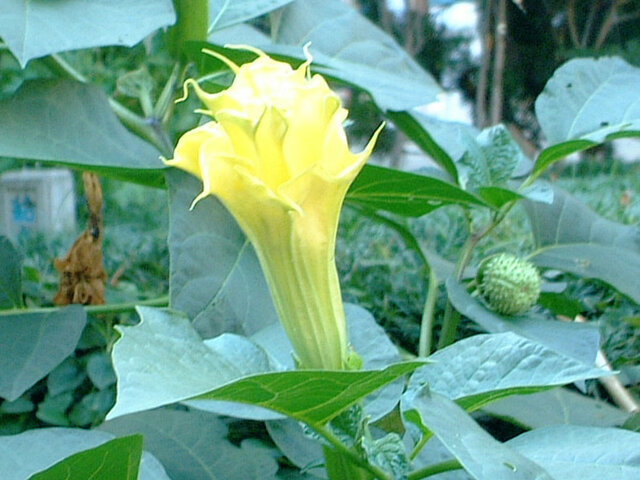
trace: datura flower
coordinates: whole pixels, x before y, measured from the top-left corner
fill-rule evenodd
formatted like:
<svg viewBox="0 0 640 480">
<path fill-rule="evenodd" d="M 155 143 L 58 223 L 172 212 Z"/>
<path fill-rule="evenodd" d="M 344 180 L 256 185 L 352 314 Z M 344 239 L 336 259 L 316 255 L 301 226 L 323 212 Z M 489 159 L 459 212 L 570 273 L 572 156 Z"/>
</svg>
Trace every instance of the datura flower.
<svg viewBox="0 0 640 480">
<path fill-rule="evenodd" d="M 349 362 L 348 343 L 344 313 L 334 255 L 339 214 L 347 190 L 369 157 L 381 126 L 361 153 L 353 153 L 349 150 L 343 124 L 348 112 L 342 107 L 339 98 L 320 75 L 309 75 L 310 57 L 297 69 L 272 59 L 262 52 L 246 47 L 240 47 L 254 51 L 259 56 L 250 63 L 239 66 L 214 52 L 207 52 L 225 62 L 235 72 L 235 79 L 228 89 L 213 94 L 203 91 L 193 79 L 184 84 L 194 88 L 213 120 L 184 134 L 178 143 L 172 159 L 166 163 L 191 173 L 203 181 L 203 191 L 193 202 L 209 195 L 216 195 L 234 217 L 255 248 L 271 292 L 279 317 L 292 344 L 299 368 L 344 369 Z"/>
</svg>

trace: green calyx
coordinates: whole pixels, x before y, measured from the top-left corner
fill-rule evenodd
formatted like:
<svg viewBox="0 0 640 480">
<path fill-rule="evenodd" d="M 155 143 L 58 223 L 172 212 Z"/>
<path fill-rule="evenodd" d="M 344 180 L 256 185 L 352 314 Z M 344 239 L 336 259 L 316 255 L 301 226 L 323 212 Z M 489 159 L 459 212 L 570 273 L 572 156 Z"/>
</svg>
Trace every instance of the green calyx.
<svg viewBox="0 0 640 480">
<path fill-rule="evenodd" d="M 530 262 L 510 254 L 502 253 L 486 258 L 480 265 L 477 275 L 477 282 L 481 295 L 489 306 L 495 311 L 504 315 L 517 315 L 525 312 L 536 303 L 540 293 L 541 277 L 536 267 Z"/>
</svg>

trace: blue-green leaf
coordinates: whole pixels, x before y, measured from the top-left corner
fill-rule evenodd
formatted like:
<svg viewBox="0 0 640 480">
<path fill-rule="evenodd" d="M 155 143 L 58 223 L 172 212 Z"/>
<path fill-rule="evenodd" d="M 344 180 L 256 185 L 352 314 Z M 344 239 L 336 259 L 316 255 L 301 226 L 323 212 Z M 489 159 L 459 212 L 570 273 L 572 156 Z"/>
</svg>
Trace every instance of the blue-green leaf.
<svg viewBox="0 0 640 480">
<path fill-rule="evenodd" d="M 541 465 L 557 479 L 601 480 L 605 479 L 626 480 L 635 480 L 640 478 L 640 433 L 618 429 L 563 425 L 543 428 L 527 432 L 509 441 L 507 445 Z"/>
<path fill-rule="evenodd" d="M 428 358 L 434 362 L 417 370 L 411 377 L 408 390 L 416 390 L 427 384 L 430 390 L 437 392 L 455 401 L 466 410 L 474 410 L 501 398 L 520 393 L 531 393 L 556 386 L 610 374 L 610 372 L 598 369 L 550 349 L 511 332 L 501 334 L 477 335 L 461 340 L 450 346 L 435 353 Z"/>
<path fill-rule="evenodd" d="M 128 181 L 160 187 L 164 185 L 163 171 L 164 166 L 156 149 L 131 133 L 119 122 L 108 103 L 107 98 L 99 87 L 67 80 L 55 79 L 29 81 L 22 85 L 15 95 L 0 102 L 0 156 L 13 157 L 28 160 L 37 160 L 44 163 L 59 164 L 90 171 Z"/>
<path fill-rule="evenodd" d="M 154 0 L 141 3 L 137 0 L 93 0 L 89 2 L 82 0 L 67 0 L 60 2 L 17 0 L 3 0 L 3 10 L 0 19 L 0 35 L 23 67 L 31 59 L 54 53 L 85 48 L 112 45 L 133 46 L 154 30 L 172 24 L 176 19 L 171 0 Z"/>
<path fill-rule="evenodd" d="M 426 388 L 409 392 L 403 397 L 402 410 L 405 417 L 425 432 L 429 431 L 436 435 L 447 448 L 460 462 L 466 471 L 477 480 L 555 480 L 543 468 L 508 446 L 497 441 L 477 424 L 464 410 L 451 400 Z"/>
<path fill-rule="evenodd" d="M 86 322 L 86 314 L 81 306 L 71 306 L 51 313 L 18 313 L 0 316 L 0 377 L 0 396 L 10 400 L 16 399 L 30 387 L 46 375 L 74 351 Z"/>
</svg>

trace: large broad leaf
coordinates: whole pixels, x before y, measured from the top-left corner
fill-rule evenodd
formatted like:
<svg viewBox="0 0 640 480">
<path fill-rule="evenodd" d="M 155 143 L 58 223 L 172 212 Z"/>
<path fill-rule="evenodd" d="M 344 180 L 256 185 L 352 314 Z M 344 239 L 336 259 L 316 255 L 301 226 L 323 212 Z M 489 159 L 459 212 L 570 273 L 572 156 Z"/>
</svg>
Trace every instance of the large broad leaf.
<svg viewBox="0 0 640 480">
<path fill-rule="evenodd" d="M 389 36 L 356 11 L 340 0 L 307 0 L 292 3 L 282 10 L 276 26 L 271 33 L 274 41 L 279 44 L 302 46 L 311 41 L 311 51 L 319 64 L 323 65 L 324 73 L 336 76 L 369 92 L 381 109 L 399 111 L 430 102 L 440 90 L 433 78 L 424 70 Z"/>
<path fill-rule="evenodd" d="M 564 425 L 534 430 L 523 434 L 509 441 L 507 445 L 531 459 L 543 467 L 557 479 L 601 480 L 605 479 L 626 480 L 635 480 L 640 478 L 640 433 L 610 428 L 585 427 Z"/>
<path fill-rule="evenodd" d="M 566 244 L 585 243 L 616 247 L 622 251 L 629 250 L 640 254 L 640 227 L 633 225 L 625 225 L 612 221 L 600 216 L 580 201 L 559 187 L 553 186 L 553 202 L 549 203 L 534 202 L 526 201 L 524 204 L 530 220 L 536 246 L 541 247 L 559 244 Z"/>
<path fill-rule="evenodd" d="M 490 310 L 469 294 L 461 284 L 451 278 L 446 281 L 447 292 L 454 307 L 461 313 L 481 326 L 490 333 L 498 333 L 510 331 L 543 345 L 557 352 L 574 358 L 586 364 L 593 364 L 595 360 L 599 346 L 599 334 L 597 328 L 592 325 L 582 324 L 552 320 L 531 312 L 526 314 L 514 317 L 504 317 Z"/>
<path fill-rule="evenodd" d="M 4 156 L 70 166 L 129 181 L 161 187 L 164 183 L 162 171 L 164 167 L 155 148 L 127 131 L 117 119 L 109 105 L 106 96 L 98 87 L 67 80 L 38 80 L 25 83 L 14 96 L 0 102 L 0 156 Z"/>
<path fill-rule="evenodd" d="M 632 299 L 635 303 L 640 303 L 640 253 L 622 250 L 614 246 L 592 245 L 594 244 L 571 244 L 546 247 L 531 257 L 531 261 L 540 266 L 569 272 L 585 278 L 594 278 L 604 281 Z"/>
<path fill-rule="evenodd" d="M 264 351 L 246 339 L 228 333 L 203 343 L 185 316 L 163 310 L 139 307 L 141 323 L 132 327 L 120 327 L 121 337 L 113 348 L 113 361 L 118 381 L 116 406 L 108 413 L 108 419 L 188 399 L 205 399 L 245 403 L 273 410 L 311 424 L 323 423 L 362 398 L 423 364 L 419 362 L 400 363 L 376 371 L 293 371 L 250 375 L 254 373 L 268 371 L 272 368 Z"/>
<path fill-rule="evenodd" d="M 426 433 L 431 431 L 459 461 L 467 472 L 477 480 L 554 480 L 545 470 L 515 450 L 497 441 L 485 431 L 460 407 L 454 402 L 426 388 L 409 392 L 403 396 L 402 408 L 404 416 Z"/>
<path fill-rule="evenodd" d="M 483 411 L 521 426 L 528 429 L 539 428 L 547 426 L 562 424 L 607 427 L 620 426 L 629 418 L 629 414 L 617 408 L 602 400 L 595 399 L 564 388 L 555 389 L 526 395 L 517 395 L 508 397 L 483 407 Z"/>
<path fill-rule="evenodd" d="M 362 171 L 351 186 L 346 201 L 377 210 L 383 210 L 400 215 L 414 217 L 421 216 L 445 205 L 451 204 L 488 206 L 482 200 L 456 186 L 436 178 L 387 168 L 368 165 Z"/>
<path fill-rule="evenodd" d="M 292 0 L 209 0 L 210 18 L 212 23 L 209 30 L 221 29 L 255 18 L 292 2 Z"/>
<path fill-rule="evenodd" d="M 519 393 L 530 393 L 556 386 L 610 374 L 610 372 L 595 368 L 510 332 L 500 334 L 478 335 L 463 340 L 435 353 L 429 357 L 434 363 L 420 367 L 411 377 L 408 390 L 418 390 L 427 384 L 430 390 L 441 394 L 455 401 L 466 410 L 474 410 L 501 398 Z"/>
<path fill-rule="evenodd" d="M 0 309 L 18 308 L 22 306 L 22 292 L 21 287 L 22 265 L 22 256 L 14 247 L 7 237 L 0 235 L 0 257 L 2 260 L 0 263 Z"/>
<path fill-rule="evenodd" d="M 232 334 L 224 334 L 205 344 L 187 319 L 181 314 L 167 310 L 138 307 L 141 323 L 132 327 L 118 327 L 123 336 L 115 343 L 112 354 L 114 369 L 118 379 L 116 404 L 109 414 L 110 418 L 153 408 L 187 399 L 244 376 L 261 372 L 270 371 L 272 367 L 265 352 L 248 340 Z"/>
<path fill-rule="evenodd" d="M 540 266 L 559 269 L 589 278 L 596 278 L 608 283 L 637 302 L 640 302 L 640 285 L 637 279 L 640 274 L 640 230 L 637 226 L 625 225 L 603 218 L 573 197 L 559 188 L 554 188 L 554 201 L 550 204 L 535 202 L 525 202 L 525 206 L 530 219 L 536 245 L 541 249 L 532 256 L 532 260 Z"/>
<path fill-rule="evenodd" d="M 202 188 L 200 181 L 189 175 L 174 169 L 166 173 L 169 185 L 170 205 L 169 244 L 171 258 L 170 287 L 172 308 L 185 312 L 192 319 L 201 336 L 209 338 L 225 332 L 231 332 L 248 335 L 278 320 L 268 288 L 255 253 L 233 218 L 215 198 L 211 197 L 202 200 L 190 211 L 190 206 Z"/>
<path fill-rule="evenodd" d="M 313 56 L 312 70 L 335 80 L 355 86 L 368 92 L 381 110 L 401 111 L 433 101 L 440 89 L 432 77 L 424 70 L 389 36 L 353 9 L 340 0 L 304 0 L 290 3 L 274 17 L 271 41 L 254 45 L 264 51 L 297 63 L 305 60 L 303 46 L 310 42 L 310 51 Z M 229 34 L 234 38 L 233 32 L 224 31 L 209 38 L 211 42 L 218 45 L 215 49 L 234 61 L 242 62 L 248 60 L 245 54 L 229 49 L 221 49 L 229 40 Z M 199 47 L 192 52 L 199 61 L 202 56 Z M 205 58 L 203 73 L 212 71 Z"/>
<path fill-rule="evenodd" d="M 48 469 L 57 463 L 80 452 L 84 452 L 109 443 L 115 436 L 105 432 L 76 429 L 52 428 L 40 428 L 26 431 L 20 434 L 11 436 L 0 436 L 0 468 L 3 480 L 24 480 L 37 473 Z M 169 480 L 162 466 L 152 455 L 143 451 L 138 480 Z M 79 477 L 72 477 L 85 479 L 94 477 L 88 475 Z M 128 478 L 117 476 L 105 477 L 112 479 Z M 52 478 L 67 478 L 62 476 Z M 116 442 L 115 448 L 119 449 Z"/>
<path fill-rule="evenodd" d="M 363 308 L 350 304 L 345 304 L 345 311 L 350 344 L 363 360 L 363 368 L 370 370 L 383 368 L 401 360 L 398 350 L 370 313 Z M 253 334 L 250 339 L 259 345 L 284 368 L 291 369 L 295 368 L 293 352 L 293 348 L 280 322 L 276 322 Z M 282 415 L 265 409 L 244 404 L 201 400 L 193 400 L 184 403 L 191 406 L 223 415 L 259 420 L 281 419 Z M 401 379 L 384 387 L 365 398 L 363 402 L 366 414 L 373 423 L 388 413 L 396 406 L 404 388 L 404 381 Z"/>
<path fill-rule="evenodd" d="M 246 442 L 239 448 L 228 441 L 228 425 L 217 416 L 199 411 L 182 411 L 162 409 L 130 415 L 109 421 L 100 426 L 100 430 L 107 431 L 119 436 L 139 433 L 144 435 L 146 449 L 161 461 L 172 480 L 217 480 L 274 479 L 278 466 L 275 458 L 262 449 L 257 448 Z"/>
<path fill-rule="evenodd" d="M 97 447 L 77 453 L 59 462 L 46 470 L 31 476 L 29 480 L 58 480 L 63 478 L 67 480 L 83 480 L 87 479 L 98 480 L 110 480 L 114 479 L 129 480 L 137 480 L 142 452 L 142 435 L 133 435 L 126 437 L 113 439 Z"/>
<path fill-rule="evenodd" d="M 431 118 L 415 110 L 403 112 L 389 112 L 387 116 L 399 128 L 449 174 L 451 179 L 457 183 L 458 179 L 458 173 L 455 163 L 465 152 L 464 145 L 460 138 L 464 136 L 476 136 L 478 132 L 471 126 L 459 123 L 447 122 Z"/>
<path fill-rule="evenodd" d="M 46 375 L 74 351 L 86 322 L 86 314 L 81 306 L 71 306 L 51 313 L 19 313 L 0 316 L 0 386 L 0 396 L 8 400 L 15 400 L 30 387 Z"/>
<path fill-rule="evenodd" d="M 640 69 L 633 67 L 620 58 L 582 59 L 570 60 L 556 71 L 536 101 L 535 108 L 539 122 L 551 146 L 540 153 L 533 172 L 538 175 L 553 162 L 571 153 L 585 149 L 607 140 L 624 136 L 640 136 Z"/>
<path fill-rule="evenodd" d="M 139 42 L 147 35 L 157 29 L 175 23 L 175 15 L 171 0 L 154 0 L 141 3 L 137 0 L 94 0 L 87 2 L 83 0 L 47 1 L 15 0 L 4 0 L 0 14 L 0 35 L 23 66 L 31 59 L 44 56 L 53 53 L 84 48 L 109 45 L 120 45 L 131 46 Z"/>
</svg>

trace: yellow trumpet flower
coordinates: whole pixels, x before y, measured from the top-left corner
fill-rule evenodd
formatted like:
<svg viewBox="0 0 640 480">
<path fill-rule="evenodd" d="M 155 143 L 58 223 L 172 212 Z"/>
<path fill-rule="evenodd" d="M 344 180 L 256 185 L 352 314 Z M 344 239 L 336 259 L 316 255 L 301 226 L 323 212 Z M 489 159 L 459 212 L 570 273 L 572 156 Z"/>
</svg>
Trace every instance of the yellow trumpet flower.
<svg viewBox="0 0 640 480">
<path fill-rule="evenodd" d="M 178 142 L 173 158 L 166 163 L 191 173 L 203 181 L 203 190 L 193 203 L 208 195 L 216 195 L 234 217 L 255 248 L 281 321 L 294 349 L 300 368 L 346 369 L 348 343 L 344 313 L 334 255 L 339 215 L 346 192 L 370 155 L 380 127 L 362 153 L 350 153 L 343 125 L 347 114 L 339 99 L 320 75 L 309 75 L 310 58 L 296 70 L 286 63 L 275 61 L 262 52 L 244 46 L 259 56 L 252 62 L 239 66 L 213 52 L 208 52 L 226 62 L 237 76 L 228 89 L 214 94 L 206 93 L 192 79 L 184 85 L 192 85 L 213 120 L 184 134 Z"/>
</svg>

